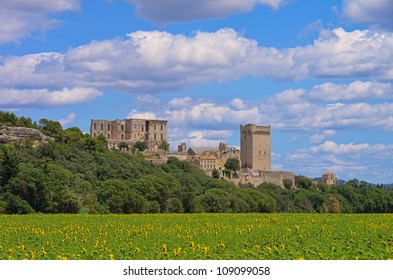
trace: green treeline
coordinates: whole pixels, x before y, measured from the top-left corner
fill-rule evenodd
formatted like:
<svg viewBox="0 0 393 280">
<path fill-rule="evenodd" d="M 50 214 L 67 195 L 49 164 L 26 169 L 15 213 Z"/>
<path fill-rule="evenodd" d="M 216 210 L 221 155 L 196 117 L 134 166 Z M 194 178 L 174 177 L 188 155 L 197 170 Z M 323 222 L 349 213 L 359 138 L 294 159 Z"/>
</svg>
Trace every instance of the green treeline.
<svg viewBox="0 0 393 280">
<path fill-rule="evenodd" d="M 92 138 L 75 127 L 64 130 L 59 123 L 42 119 L 37 125 L 29 119 L 16 117 L 12 114 L 0 112 L 0 126 L 26 126 L 40 129 L 44 133 L 55 140 L 48 143 L 35 146 L 27 141 L 19 144 L 0 144 L 0 213 L 14 214 L 43 213 L 162 213 L 166 212 L 183 213 L 212 212 L 293 212 L 342 213 L 380 213 L 393 212 L 393 191 L 369 186 L 354 179 L 345 185 L 327 186 L 321 183 L 317 183 L 306 177 L 297 177 L 296 190 L 288 189 L 266 183 L 256 187 L 248 185 L 238 187 L 224 180 L 208 177 L 197 166 L 171 157 L 166 164 L 157 165 L 145 160 L 142 153 L 131 154 L 116 150 L 109 150 L 104 137 Z"/>
</svg>

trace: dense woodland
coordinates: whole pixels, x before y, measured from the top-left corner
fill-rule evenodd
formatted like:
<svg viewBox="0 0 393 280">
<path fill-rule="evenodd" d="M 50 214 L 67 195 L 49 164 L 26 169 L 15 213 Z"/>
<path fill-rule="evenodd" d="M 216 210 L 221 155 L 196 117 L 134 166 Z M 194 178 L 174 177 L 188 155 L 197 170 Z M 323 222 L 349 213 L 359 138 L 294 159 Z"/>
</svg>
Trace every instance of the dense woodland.
<svg viewBox="0 0 393 280">
<path fill-rule="evenodd" d="M 213 212 L 300 212 L 333 213 L 380 213 L 393 212 L 393 191 L 384 189 L 383 186 L 371 187 L 366 183 L 353 179 L 342 185 L 330 186 L 315 182 L 304 176 L 296 176 L 296 189 L 286 189 L 266 182 L 256 187 L 249 185 L 237 186 L 224 180 L 206 176 L 197 166 L 171 157 L 166 164 L 155 165 L 144 159 L 143 153 L 134 153 L 108 149 L 105 137 L 92 138 L 75 127 L 63 129 L 58 122 L 43 119 L 37 124 L 28 118 L 18 117 L 11 113 L 0 112 L 0 126 L 23 126 L 38 129 L 55 140 L 36 146 L 28 141 L 17 144 L 0 144 L 0 213 L 12 214 L 47 213 L 157 213 L 171 212 L 182 213 Z"/>
</svg>

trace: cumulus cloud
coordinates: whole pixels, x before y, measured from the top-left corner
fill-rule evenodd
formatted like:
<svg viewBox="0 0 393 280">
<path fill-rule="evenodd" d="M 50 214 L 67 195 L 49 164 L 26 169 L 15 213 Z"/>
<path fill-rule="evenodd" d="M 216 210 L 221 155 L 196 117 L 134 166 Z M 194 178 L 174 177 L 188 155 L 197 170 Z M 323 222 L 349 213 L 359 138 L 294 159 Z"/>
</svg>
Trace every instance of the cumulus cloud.
<svg viewBox="0 0 393 280">
<path fill-rule="evenodd" d="M 0 87 L 93 87 L 101 90 L 108 89 L 133 93 L 151 93 L 172 90 L 178 90 L 212 81 L 225 81 L 250 75 L 256 77 L 270 77 L 280 79 L 299 79 L 333 77 L 372 77 L 382 79 L 393 79 L 393 34 L 356 30 L 348 33 L 342 29 L 336 29 L 323 35 L 311 45 L 280 50 L 273 48 L 258 46 L 257 42 L 244 37 L 231 29 L 222 29 L 215 32 L 197 32 L 193 36 L 175 35 L 166 32 L 152 31 L 139 31 L 131 33 L 126 41 L 117 39 L 93 42 L 70 50 L 65 53 L 43 53 L 26 55 L 18 57 L 5 57 L 0 63 Z"/>
<path fill-rule="evenodd" d="M 355 81 L 348 85 L 346 84 L 340 84 L 326 83 L 313 87 L 308 93 L 308 98 L 326 102 L 333 102 L 349 100 L 357 100 L 380 99 L 389 99 L 393 98 L 393 86 L 389 83 L 382 83 L 367 81 L 368 82 L 359 81 Z"/>
<path fill-rule="evenodd" d="M 293 89 L 284 91 L 276 94 L 260 102 L 259 109 L 262 115 L 262 119 L 272 124 L 276 129 L 303 130 L 309 130 L 322 129 L 326 130 L 347 129 L 374 129 L 391 130 L 393 127 L 393 103 L 386 102 L 385 100 L 390 100 L 392 96 L 392 87 L 390 83 L 365 82 L 356 81 L 349 84 L 337 84 L 327 83 L 315 86 L 311 90 L 303 89 Z M 320 135 L 316 135 L 310 140 L 315 142 L 329 135 L 324 134 Z M 370 104 L 363 101 L 372 99 L 374 101 Z"/>
<path fill-rule="evenodd" d="M 59 122 L 63 127 L 69 124 L 74 122 L 76 118 L 76 114 L 75 113 L 72 113 L 68 114 L 66 118 L 63 118 L 59 120 Z"/>
<path fill-rule="evenodd" d="M 151 120 L 158 119 L 156 113 L 152 112 L 138 112 L 137 110 L 133 110 L 128 114 L 127 118 L 144 119 L 149 119 Z"/>
<path fill-rule="evenodd" d="M 310 137 L 310 142 L 313 143 L 320 143 L 329 138 L 335 135 L 336 133 L 336 131 L 332 130 L 326 130 L 321 133 L 319 133 L 315 134 Z"/>
<path fill-rule="evenodd" d="M 79 103 L 90 101 L 103 94 L 101 92 L 95 89 L 91 88 L 64 88 L 60 90 L 49 91 L 48 89 L 0 89 L 0 105 L 6 107 L 43 107 L 64 106 Z"/>
<path fill-rule="evenodd" d="M 393 79 L 393 34 L 356 30 L 348 33 L 342 29 L 336 29 L 325 33 L 311 45 L 280 50 L 273 48 L 259 46 L 257 42 L 244 37 L 231 29 L 222 29 L 215 32 L 196 32 L 193 36 L 177 35 L 156 31 L 139 31 L 129 34 L 127 40 L 117 39 L 93 42 L 69 50 L 65 53 L 50 52 L 0 58 L 0 89 L 31 90 L 44 88 L 52 91 L 67 88 L 93 88 L 99 91 L 107 90 L 130 93 L 154 93 L 166 91 L 174 91 L 214 81 L 225 81 L 246 76 L 269 77 L 280 79 L 304 79 L 329 77 Z M 309 99 L 328 101 L 379 98 L 390 98 L 392 85 L 373 82 L 356 82 L 344 90 L 339 85 L 325 84 L 315 88 L 310 92 L 305 93 L 301 90 L 293 90 L 282 94 L 289 98 L 303 98 L 302 94 L 307 94 Z M 231 104 L 232 108 L 238 109 L 245 105 L 235 99 Z M 292 104 L 291 111 L 304 109 L 301 104 Z M 205 103 L 203 111 L 207 113 L 209 105 Z M 198 114 L 198 108 L 193 108 L 193 113 Z M 217 108 L 224 111 L 228 108 Z"/>
<path fill-rule="evenodd" d="M 40 30 L 46 30 L 55 27 L 59 25 L 59 21 L 53 18 L 51 14 L 78 10 L 80 5 L 79 0 L 60 0 L 56 1 L 46 0 L 35 1 L 27 0 L 2 0 L 0 3 L 0 44 L 2 43 L 13 42 L 23 38 L 33 32 Z"/>
<path fill-rule="evenodd" d="M 237 13 L 247 12 L 252 10 L 256 4 L 259 4 L 269 6 L 276 11 L 285 1 L 283 0 L 202 0 L 197 1 L 189 0 L 174 0 L 170 1 L 156 0 L 130 0 L 130 2 L 134 4 L 139 15 L 149 20 L 160 23 L 181 22 L 187 22 L 195 20 L 214 18 L 222 18 Z"/>
<path fill-rule="evenodd" d="M 393 4 L 391 0 L 375 0 L 371 1 L 367 0 L 344 0 L 343 5 L 343 15 L 347 18 L 355 22 L 365 23 L 369 23 L 381 25 L 385 27 L 393 28 Z"/>
<path fill-rule="evenodd" d="M 293 169 L 297 169 L 307 173 L 310 176 L 320 177 L 326 171 L 334 172 L 339 177 L 347 180 L 353 178 L 373 180 L 375 183 L 388 181 L 392 177 L 393 173 L 389 164 L 393 153 L 393 145 L 361 143 L 345 143 L 341 144 L 331 141 L 326 141 L 321 144 L 307 148 L 299 149 L 289 153 L 286 157 L 284 162 Z"/>
</svg>

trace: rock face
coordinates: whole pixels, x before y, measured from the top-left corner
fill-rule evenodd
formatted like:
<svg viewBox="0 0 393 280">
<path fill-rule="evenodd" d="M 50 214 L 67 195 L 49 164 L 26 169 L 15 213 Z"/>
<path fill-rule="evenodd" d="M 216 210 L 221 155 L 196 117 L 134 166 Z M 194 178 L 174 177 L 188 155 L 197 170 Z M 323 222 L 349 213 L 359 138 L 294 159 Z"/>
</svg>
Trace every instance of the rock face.
<svg viewBox="0 0 393 280">
<path fill-rule="evenodd" d="M 9 127 L 3 126 L 1 127 L 0 128 L 0 143 L 19 143 L 27 140 L 31 141 L 35 143 L 38 142 L 42 143 L 47 142 L 52 139 L 51 138 L 43 134 L 43 133 L 36 129 L 23 127 Z"/>
</svg>

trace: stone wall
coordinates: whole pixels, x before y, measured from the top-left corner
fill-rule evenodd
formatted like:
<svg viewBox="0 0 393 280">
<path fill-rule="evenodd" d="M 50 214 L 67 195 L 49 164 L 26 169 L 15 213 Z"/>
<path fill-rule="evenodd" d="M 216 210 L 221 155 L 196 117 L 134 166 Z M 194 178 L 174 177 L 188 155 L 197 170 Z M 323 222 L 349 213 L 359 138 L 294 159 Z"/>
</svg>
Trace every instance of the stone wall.
<svg viewBox="0 0 393 280">
<path fill-rule="evenodd" d="M 251 184 L 257 186 L 265 182 L 272 183 L 284 187 L 283 180 L 287 179 L 292 181 L 292 188 L 294 188 L 295 178 L 293 172 L 287 171 L 260 171 L 248 170 L 237 173 L 239 178 L 234 178 L 229 180 L 237 184 L 241 183 L 242 184 Z"/>
</svg>

